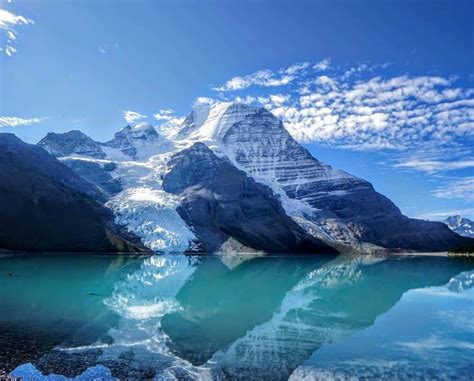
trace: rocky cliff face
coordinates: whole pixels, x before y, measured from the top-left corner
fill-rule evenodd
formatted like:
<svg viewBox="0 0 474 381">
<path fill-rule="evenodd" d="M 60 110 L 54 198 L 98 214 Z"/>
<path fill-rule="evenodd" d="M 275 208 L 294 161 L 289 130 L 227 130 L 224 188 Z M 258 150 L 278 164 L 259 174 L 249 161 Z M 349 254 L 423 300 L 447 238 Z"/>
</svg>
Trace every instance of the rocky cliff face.
<svg viewBox="0 0 474 381">
<path fill-rule="evenodd" d="M 102 196 L 95 188 L 40 147 L 27 144 L 11 134 L 0 134 L 0 215 L 0 248 L 5 250 L 24 251 L 97 252 L 113 252 L 122 251 L 127 252 L 146 251 L 135 235 L 127 232 L 113 222 L 113 214 L 96 200 Z"/>
<path fill-rule="evenodd" d="M 214 106 L 207 110 L 198 110 L 188 117 L 177 136 L 183 139 L 203 141 L 220 154 L 228 156 L 233 163 L 258 181 L 270 185 L 277 194 L 282 192 L 291 199 L 302 202 L 301 207 L 315 234 L 346 244 L 366 243 L 392 249 L 421 250 L 447 250 L 461 242 L 460 238 L 438 223 L 415 220 L 403 216 L 398 208 L 386 197 L 376 192 L 370 183 L 318 161 L 286 131 L 281 121 L 265 109 L 239 104 L 224 104 Z M 295 204 L 291 204 L 286 209 L 288 214 L 296 217 Z M 309 205 L 311 209 L 310 213 L 305 207 Z"/>
<path fill-rule="evenodd" d="M 74 130 L 64 133 L 49 133 L 37 144 L 54 156 L 58 157 L 78 155 L 79 156 L 84 156 L 101 159 L 105 157 L 105 154 L 102 149 L 100 143 L 96 142 L 92 139 L 80 131 Z"/>
<path fill-rule="evenodd" d="M 195 234 L 202 244 L 206 252 L 221 251 L 225 245 L 232 240 L 252 249 L 277 253 L 330 253 L 334 251 L 331 247 L 305 233 L 297 224 L 286 215 L 278 200 L 274 197 L 270 188 L 258 183 L 224 159 L 218 158 L 204 143 L 195 143 L 194 145 L 172 156 L 168 164 L 170 170 L 163 176 L 163 190 L 180 195 L 181 203 L 178 212 L 187 224 L 192 227 Z"/>
<path fill-rule="evenodd" d="M 114 178 L 111 174 L 117 167 L 117 166 L 114 162 L 102 160 L 98 161 L 85 160 L 81 158 L 75 158 L 67 157 L 65 158 L 61 158 L 61 162 L 73 170 L 84 179 L 97 188 L 105 199 L 107 199 L 123 190 L 123 187 L 119 179 Z"/>
<path fill-rule="evenodd" d="M 474 221 L 470 220 L 471 219 L 464 218 L 459 215 L 449 217 L 443 221 L 448 227 L 459 235 L 467 237 L 474 238 Z"/>
</svg>

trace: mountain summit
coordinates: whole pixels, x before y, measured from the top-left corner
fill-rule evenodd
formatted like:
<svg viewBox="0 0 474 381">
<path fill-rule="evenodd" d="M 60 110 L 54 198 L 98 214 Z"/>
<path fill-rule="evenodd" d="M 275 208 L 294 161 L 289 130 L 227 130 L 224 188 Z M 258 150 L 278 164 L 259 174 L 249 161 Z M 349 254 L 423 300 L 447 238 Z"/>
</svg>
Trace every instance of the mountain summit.
<svg viewBox="0 0 474 381">
<path fill-rule="evenodd" d="M 212 235 L 215 243 L 226 237 L 233 237 L 238 241 L 237 226 L 230 224 L 235 217 L 227 213 L 228 221 L 217 220 L 216 209 L 225 198 L 222 173 L 217 167 L 229 167 L 228 172 L 243 173 L 255 182 L 267 187 L 283 212 L 310 235 L 342 250 L 374 251 L 387 250 L 443 251 L 466 244 L 466 239 L 451 231 L 445 224 L 408 218 L 386 197 L 377 192 L 369 182 L 320 162 L 288 133 L 282 122 L 266 109 L 237 103 L 219 103 L 195 108 L 179 127 L 163 136 L 148 124 L 128 126 L 119 131 L 112 140 L 106 143 L 97 143 L 106 155 L 101 160 L 89 154 L 88 161 L 113 164 L 112 176 L 122 184 L 122 191 L 112 195 L 108 203 L 121 223 L 125 224 L 155 250 L 180 251 L 199 242 L 207 246 L 202 237 Z M 205 176 L 179 191 L 170 189 L 170 172 L 181 181 L 197 172 Z M 255 194 L 254 186 L 242 178 L 234 185 L 242 191 L 237 199 Z M 197 149 L 196 142 L 206 147 L 215 157 L 208 155 L 209 160 L 189 161 Z M 257 250 L 276 251 L 277 247 L 253 246 L 246 240 L 243 245 Z M 177 169 L 176 164 L 178 156 L 182 162 L 188 162 L 189 174 Z M 96 176 L 88 180 L 99 188 L 104 187 L 95 180 Z M 193 202 L 185 201 L 182 192 L 192 196 Z M 69 148 L 62 160 L 67 161 L 68 152 L 75 151 Z M 203 226 L 204 209 L 208 226 Z M 269 235 L 268 242 L 278 238 Z M 72 137 L 63 133 L 65 141 Z M 200 208 L 201 212 L 196 214 L 195 208 Z M 45 147 L 45 137 L 40 144 Z M 212 207 L 204 201 L 215 203 Z M 194 150 L 185 151 L 194 145 Z M 214 173 L 211 180 L 207 176 Z"/>
<path fill-rule="evenodd" d="M 286 212 L 321 238 L 350 245 L 357 244 L 369 244 L 391 249 L 418 250 L 446 250 L 455 245 L 458 238 L 445 228 L 442 224 L 412 219 L 402 215 L 400 211 L 389 199 L 377 192 L 369 182 L 332 167 L 317 160 L 288 133 L 281 121 L 264 108 L 232 103 L 221 103 L 208 108 L 195 111 L 187 118 L 176 136 L 180 139 L 204 142 L 219 154 L 227 156 L 235 166 L 243 170 L 257 181 L 269 185 L 275 193 L 281 195 Z M 295 202 L 285 202 L 287 198 Z"/>
<path fill-rule="evenodd" d="M 462 236 L 471 237 L 469 238 L 474 238 L 474 221 L 470 220 L 471 219 L 464 218 L 459 215 L 455 215 L 447 218 L 443 221 L 449 228 L 458 234 Z"/>
</svg>

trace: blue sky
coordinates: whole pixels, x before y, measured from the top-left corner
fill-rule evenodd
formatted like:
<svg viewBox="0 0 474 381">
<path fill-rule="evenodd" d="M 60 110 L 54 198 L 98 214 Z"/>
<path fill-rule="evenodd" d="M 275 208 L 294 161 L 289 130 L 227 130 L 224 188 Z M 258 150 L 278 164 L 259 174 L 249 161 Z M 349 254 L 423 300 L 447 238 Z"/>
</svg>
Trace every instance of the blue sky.
<svg viewBox="0 0 474 381">
<path fill-rule="evenodd" d="M 148 120 L 154 124 L 175 123 L 190 111 L 193 103 L 235 99 L 266 106 L 283 119 L 289 131 L 319 159 L 371 181 L 377 190 L 388 196 L 408 215 L 437 219 L 454 212 L 474 218 L 474 27 L 472 21 L 474 3 L 469 1 L 118 1 L 14 1 L 0 3 L 0 132 L 12 132 L 28 142 L 36 142 L 49 131 L 81 130 L 98 140 L 107 140 L 129 120 Z"/>
</svg>

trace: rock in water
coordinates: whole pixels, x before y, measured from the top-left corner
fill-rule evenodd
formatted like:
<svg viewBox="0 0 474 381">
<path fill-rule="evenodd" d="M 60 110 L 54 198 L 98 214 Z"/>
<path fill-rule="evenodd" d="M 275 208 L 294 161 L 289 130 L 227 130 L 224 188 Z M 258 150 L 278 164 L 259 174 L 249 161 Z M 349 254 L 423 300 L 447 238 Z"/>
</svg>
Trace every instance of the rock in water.
<svg viewBox="0 0 474 381">
<path fill-rule="evenodd" d="M 40 147 L 24 143 L 12 134 L 0 134 L 0 215 L 0 248 L 9 250 L 28 251 L 85 252 L 134 252 L 147 251 L 135 236 L 114 224 L 112 213 L 97 201 L 102 196 L 96 189 L 70 169 Z"/>
<path fill-rule="evenodd" d="M 211 252 L 218 251 L 231 239 L 247 247 L 272 253 L 333 253 L 335 250 L 304 232 L 292 219 L 288 217 L 278 201 L 274 196 L 270 188 L 258 183 L 242 171 L 237 169 L 228 161 L 218 157 L 203 143 L 196 143 L 190 147 L 173 155 L 168 164 L 170 169 L 163 177 L 163 189 L 168 192 L 180 195 L 182 201 L 178 211 L 187 224 L 193 228 L 194 232 L 204 246 L 205 250 Z"/>
</svg>

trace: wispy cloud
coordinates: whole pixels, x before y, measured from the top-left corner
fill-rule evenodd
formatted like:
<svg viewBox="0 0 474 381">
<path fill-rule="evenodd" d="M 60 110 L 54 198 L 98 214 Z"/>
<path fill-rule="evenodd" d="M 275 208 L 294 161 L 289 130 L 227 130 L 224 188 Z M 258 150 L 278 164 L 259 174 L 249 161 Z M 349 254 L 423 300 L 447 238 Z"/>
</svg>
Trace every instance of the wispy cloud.
<svg viewBox="0 0 474 381">
<path fill-rule="evenodd" d="M 147 116 L 137 112 L 133 111 L 123 110 L 122 113 L 125 120 L 128 124 L 132 124 L 137 122 L 143 119 L 145 119 L 148 117 Z"/>
<path fill-rule="evenodd" d="M 315 142 L 357 150 L 371 150 L 382 149 L 409 150 L 417 146 L 427 146 L 435 141 L 446 146 L 464 136 L 474 137 L 474 107 L 469 90 L 455 87 L 451 79 L 439 77 L 419 77 L 401 76 L 390 78 L 375 77 L 365 81 L 347 82 L 338 77 L 319 76 L 307 82 L 299 97 L 292 96 L 285 105 L 274 105 L 270 99 L 266 105 L 285 122 L 288 129 L 295 138 L 303 142 Z"/>
<path fill-rule="evenodd" d="M 310 63 L 306 62 L 292 65 L 291 66 L 274 71 L 270 70 L 261 70 L 246 76 L 234 77 L 221 86 L 213 87 L 214 90 L 223 92 L 241 90 L 245 89 L 251 86 L 274 87 L 283 86 L 289 84 L 302 75 L 311 65 Z M 325 70 L 329 64 L 329 61 L 322 61 L 319 66 L 319 70 Z"/>
<path fill-rule="evenodd" d="M 155 119 L 159 121 L 162 120 L 169 120 L 173 117 L 174 113 L 175 113 L 173 109 L 162 109 L 153 115 Z"/>
<path fill-rule="evenodd" d="M 453 199 L 457 199 L 467 201 L 474 201 L 474 177 L 466 177 L 450 181 L 448 184 L 442 185 L 437 188 L 433 191 L 433 195 L 440 198 Z"/>
<path fill-rule="evenodd" d="M 45 120 L 46 119 L 45 117 L 25 118 L 7 116 L 4 116 L 0 117 L 0 127 L 12 127 L 25 126 L 34 124 L 39 123 Z"/>
<path fill-rule="evenodd" d="M 118 43 L 114 43 L 112 44 L 104 44 L 97 47 L 97 51 L 100 53 L 104 54 L 108 52 L 112 49 L 118 49 L 119 45 Z"/>
<path fill-rule="evenodd" d="M 193 107 L 206 106 L 210 106 L 218 102 L 218 100 L 214 98 L 210 97 L 201 97 L 203 96 L 196 98 L 194 102 Z"/>
<path fill-rule="evenodd" d="M 153 115 L 156 120 L 165 124 L 169 127 L 174 127 L 179 125 L 184 121 L 185 117 L 178 116 L 176 115 L 174 110 L 172 109 L 162 109 Z"/>
<path fill-rule="evenodd" d="M 23 16 L 12 13 L 4 9 L 0 9 L 0 28 L 3 32 L 3 36 L 1 44 L 0 51 L 3 51 L 6 55 L 11 56 L 17 51 L 14 45 L 18 35 L 17 31 L 17 27 L 23 25 L 34 24 L 34 21 Z"/>
<path fill-rule="evenodd" d="M 394 164 L 394 167 L 401 168 L 406 168 L 424 172 L 431 173 L 441 172 L 454 170 L 470 168 L 474 168 L 474 160 L 443 161 L 435 160 L 411 159 L 413 160 L 409 160 Z"/>
<path fill-rule="evenodd" d="M 313 69 L 317 70 L 318 71 L 324 71 L 328 69 L 331 63 L 331 60 L 329 59 L 325 59 L 321 61 L 314 64 Z"/>
</svg>

